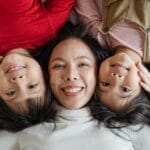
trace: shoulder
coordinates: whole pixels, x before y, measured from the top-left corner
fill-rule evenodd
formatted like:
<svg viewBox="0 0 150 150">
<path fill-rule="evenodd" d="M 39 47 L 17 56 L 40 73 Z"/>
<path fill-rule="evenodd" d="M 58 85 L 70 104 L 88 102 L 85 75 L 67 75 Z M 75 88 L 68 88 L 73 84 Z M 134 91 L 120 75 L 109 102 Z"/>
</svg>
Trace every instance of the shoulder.
<svg viewBox="0 0 150 150">
<path fill-rule="evenodd" d="M 146 125 L 143 125 L 140 124 L 136 125 L 130 126 L 125 129 L 123 129 L 125 133 L 129 135 L 136 150 L 141 150 L 141 149 L 145 150 L 149 150 L 150 148 L 149 136 L 150 134 L 150 126 Z"/>
<path fill-rule="evenodd" d="M 1 149 L 8 150 L 15 150 L 16 149 L 16 145 L 19 134 L 19 132 L 14 133 L 6 131 L 0 131 L 0 145 Z"/>
</svg>

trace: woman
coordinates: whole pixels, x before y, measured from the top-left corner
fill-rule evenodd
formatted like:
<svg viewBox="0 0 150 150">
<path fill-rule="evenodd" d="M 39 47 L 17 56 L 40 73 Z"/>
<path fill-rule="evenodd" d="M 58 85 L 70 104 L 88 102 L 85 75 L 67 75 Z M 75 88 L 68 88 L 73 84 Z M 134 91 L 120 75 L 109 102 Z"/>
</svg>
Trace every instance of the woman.
<svg viewBox="0 0 150 150">
<path fill-rule="evenodd" d="M 19 149 L 42 149 L 46 150 L 51 149 L 55 150 L 62 149 L 66 150 L 75 149 L 84 149 L 89 150 L 93 149 L 95 150 L 102 149 L 109 150 L 113 148 L 117 150 L 124 149 L 124 150 L 133 149 L 132 144 L 127 140 L 116 135 L 109 129 L 104 127 L 103 124 L 99 124 L 96 120 L 94 120 L 88 107 L 90 101 L 94 100 L 94 96 L 93 96 L 96 85 L 97 63 L 97 54 L 94 53 L 100 49 L 94 40 L 88 36 L 79 37 L 75 36 L 70 36 L 57 43 L 55 43 L 50 56 L 49 62 L 49 66 L 50 86 L 53 93 L 53 97 L 56 102 L 57 113 L 55 119 L 55 123 L 44 123 L 34 127 L 24 130 L 21 134 L 19 138 Z M 124 135 L 127 139 L 128 137 Z"/>
</svg>

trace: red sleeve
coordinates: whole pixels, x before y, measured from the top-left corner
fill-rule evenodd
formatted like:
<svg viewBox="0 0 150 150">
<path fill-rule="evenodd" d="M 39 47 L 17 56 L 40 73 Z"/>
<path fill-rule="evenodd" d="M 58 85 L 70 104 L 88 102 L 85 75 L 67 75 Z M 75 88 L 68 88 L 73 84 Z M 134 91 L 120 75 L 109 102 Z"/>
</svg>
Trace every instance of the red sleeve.
<svg viewBox="0 0 150 150">
<path fill-rule="evenodd" d="M 50 24 L 52 27 L 54 32 L 57 32 L 64 24 L 68 18 L 70 14 L 70 12 L 75 2 L 75 0 L 48 0 L 44 3 L 46 10 L 47 10 L 49 14 L 49 18 Z"/>
</svg>

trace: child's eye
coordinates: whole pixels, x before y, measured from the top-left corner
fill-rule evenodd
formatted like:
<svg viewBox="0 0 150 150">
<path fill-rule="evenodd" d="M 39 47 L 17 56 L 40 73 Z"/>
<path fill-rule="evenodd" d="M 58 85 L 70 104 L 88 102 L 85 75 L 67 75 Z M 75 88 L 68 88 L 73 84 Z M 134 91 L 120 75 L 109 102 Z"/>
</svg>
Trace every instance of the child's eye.
<svg viewBox="0 0 150 150">
<path fill-rule="evenodd" d="M 29 89 L 32 89 L 38 86 L 38 83 L 33 84 L 29 85 Z"/>
<path fill-rule="evenodd" d="M 7 91 L 6 95 L 11 96 L 12 96 L 17 92 L 13 90 L 8 92 Z"/>
<path fill-rule="evenodd" d="M 101 81 L 101 85 L 104 86 L 109 86 L 111 84 L 109 82 Z"/>
<path fill-rule="evenodd" d="M 126 87 L 121 87 L 122 91 L 125 92 L 130 92 L 131 91 L 130 88 Z"/>
</svg>

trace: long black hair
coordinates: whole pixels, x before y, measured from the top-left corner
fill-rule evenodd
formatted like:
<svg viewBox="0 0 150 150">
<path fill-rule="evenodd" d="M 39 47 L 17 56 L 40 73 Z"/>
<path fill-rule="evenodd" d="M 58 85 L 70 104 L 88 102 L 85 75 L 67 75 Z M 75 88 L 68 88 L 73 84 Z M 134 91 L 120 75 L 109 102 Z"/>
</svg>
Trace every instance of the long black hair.
<svg viewBox="0 0 150 150">
<path fill-rule="evenodd" d="M 93 53 L 95 56 L 97 62 L 104 59 L 110 55 L 108 51 L 106 51 L 102 50 L 99 44 L 96 39 L 93 38 L 88 32 L 85 28 L 85 27 L 79 24 L 80 25 L 73 25 L 72 23 L 68 22 L 64 25 L 64 26 L 59 32 L 57 37 L 52 41 L 48 43 L 41 49 L 40 50 L 40 56 L 41 56 L 39 61 L 44 69 L 45 70 L 47 71 L 48 67 L 49 59 L 51 55 L 53 48 L 60 42 L 66 39 L 71 38 L 78 38 L 83 41 L 86 45 L 88 45 L 91 50 L 92 48 Z"/>
<path fill-rule="evenodd" d="M 13 109 L 5 103 L 5 102 L 0 96 L 0 130 L 5 130 L 15 132 L 34 125 L 45 121 L 49 122 L 54 121 L 54 119 L 56 112 L 55 105 L 55 101 L 52 100 L 52 96 L 51 91 L 49 87 L 49 83 L 47 83 L 48 77 L 48 76 L 43 70 L 43 74 L 45 82 L 46 90 L 44 96 L 42 97 L 29 98 L 25 100 L 26 109 L 20 102 L 20 104 L 16 104 L 15 107 L 16 110 Z M 41 54 L 40 51 L 39 51 L 31 54 L 33 58 L 39 61 L 41 59 L 39 59 Z M 20 96 L 20 100 L 21 102 L 21 98 Z"/>
<path fill-rule="evenodd" d="M 120 112 L 115 112 L 106 107 L 102 104 L 98 98 L 96 98 L 92 101 L 91 101 L 89 106 L 91 109 L 92 114 L 96 120 L 97 119 L 100 122 L 104 122 L 105 125 L 110 128 L 120 128 L 130 126 L 128 125 L 145 124 L 150 125 L 150 97 L 149 93 L 143 90 L 142 91 L 137 97 L 136 97 L 127 105 L 125 109 L 124 109 Z"/>
<path fill-rule="evenodd" d="M 48 74 L 48 68 L 49 60 L 51 56 L 53 50 L 56 45 L 60 42 L 67 39 L 74 38 L 78 39 L 82 41 L 92 50 L 92 54 L 93 53 L 96 60 L 97 66 L 99 66 L 100 62 L 110 55 L 108 51 L 106 51 L 102 50 L 97 40 L 92 37 L 85 28 L 85 27 L 79 24 L 80 25 L 73 25 L 72 23 L 68 22 L 67 22 L 63 28 L 62 28 L 58 34 L 58 36 L 52 41 L 46 45 L 44 46 L 46 47 L 42 48 L 41 55 L 40 64 L 41 62 L 42 67 L 47 74 Z M 93 94 L 93 98 L 92 96 L 91 101 L 96 97 Z M 56 99 L 53 94 L 53 99 L 57 100 Z M 50 76 L 47 82 L 49 83 Z M 87 105 L 89 105 L 88 103 Z"/>
<path fill-rule="evenodd" d="M 19 111 L 15 111 L 8 106 L 3 100 L 0 100 L 0 130 L 5 130 L 15 132 L 23 129 L 45 121 L 49 122 L 54 121 L 54 117 L 56 113 L 54 100 L 52 101 L 50 88 L 48 87 L 47 86 L 45 96 L 43 97 L 31 99 L 26 100 L 27 104 L 28 111 L 23 110 L 24 108 L 20 106 L 19 106 L 18 110 L 21 110 Z"/>
</svg>

